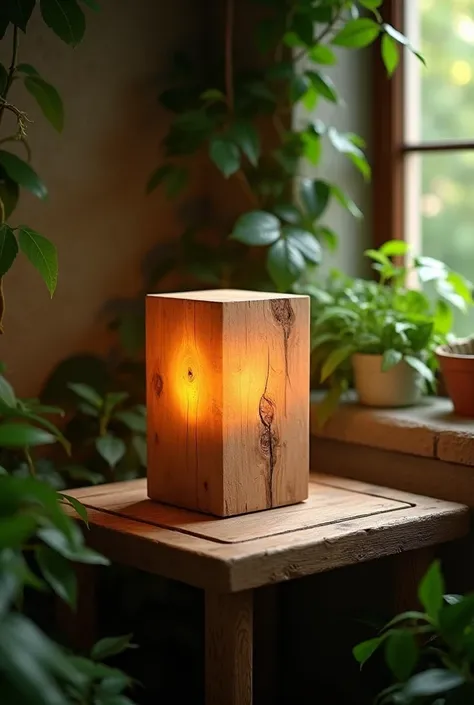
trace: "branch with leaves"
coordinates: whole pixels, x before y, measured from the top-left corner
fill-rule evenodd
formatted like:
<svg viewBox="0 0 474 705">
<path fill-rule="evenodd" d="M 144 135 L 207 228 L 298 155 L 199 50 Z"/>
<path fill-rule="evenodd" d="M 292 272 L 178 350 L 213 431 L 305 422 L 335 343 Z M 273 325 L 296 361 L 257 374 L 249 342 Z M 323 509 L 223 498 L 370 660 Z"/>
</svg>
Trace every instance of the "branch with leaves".
<svg viewBox="0 0 474 705">
<path fill-rule="evenodd" d="M 227 0 L 222 60 L 208 67 L 204 77 L 200 76 L 192 62 L 180 55 L 175 66 L 180 82 L 162 94 L 161 103 L 175 114 L 163 144 L 165 160 L 150 177 L 147 188 L 149 193 L 161 185 L 170 198 L 182 194 L 188 183 L 188 164 L 204 151 L 225 180 L 234 179 L 237 188 L 243 188 L 249 207 L 234 224 L 229 238 L 227 232 L 210 243 L 203 237 L 201 223 L 194 223 L 192 233 L 187 229 L 181 241 L 181 250 L 172 265 L 191 273 L 207 283 L 265 287 L 287 291 L 312 276 L 314 269 L 321 261 L 323 247 L 333 250 L 337 245 L 337 235 L 322 221 L 332 198 L 358 218 L 362 215 L 356 205 L 338 186 L 320 178 L 303 178 L 299 173 L 301 160 L 306 160 L 314 169 L 320 165 L 324 149 L 328 145 L 349 159 L 365 180 L 370 180 L 371 170 L 364 153 L 364 142 L 356 133 L 344 133 L 314 117 L 319 102 L 341 103 L 338 90 L 324 69 L 337 63 L 337 49 L 360 50 L 380 39 L 382 56 L 389 77 L 397 67 L 401 46 L 413 50 L 405 36 L 382 20 L 382 0 L 254 0 L 255 4 L 264 6 L 267 14 L 257 25 L 254 37 L 266 68 L 251 73 L 236 71 L 234 64 L 233 44 L 235 29 L 234 15 L 240 8 L 233 0 Z M 287 118 L 299 103 L 306 109 L 306 119 L 298 129 L 289 126 Z M 264 148 L 262 125 L 274 124 L 277 144 Z"/>
</svg>

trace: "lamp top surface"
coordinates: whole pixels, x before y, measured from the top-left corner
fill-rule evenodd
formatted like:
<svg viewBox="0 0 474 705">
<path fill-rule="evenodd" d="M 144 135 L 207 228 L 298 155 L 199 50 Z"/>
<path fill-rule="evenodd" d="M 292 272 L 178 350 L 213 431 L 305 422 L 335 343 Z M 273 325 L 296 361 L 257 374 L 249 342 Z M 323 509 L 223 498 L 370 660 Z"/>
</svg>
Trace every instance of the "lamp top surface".
<svg viewBox="0 0 474 705">
<path fill-rule="evenodd" d="M 208 290 L 184 292 L 177 292 L 162 294 L 148 294 L 148 296 L 155 297 L 202 301 L 211 302 L 226 303 L 261 300 L 278 299 L 286 299 L 309 298 L 303 295 L 287 294 L 270 292 L 252 291 L 232 289 L 216 289 L 214 290 Z"/>
</svg>

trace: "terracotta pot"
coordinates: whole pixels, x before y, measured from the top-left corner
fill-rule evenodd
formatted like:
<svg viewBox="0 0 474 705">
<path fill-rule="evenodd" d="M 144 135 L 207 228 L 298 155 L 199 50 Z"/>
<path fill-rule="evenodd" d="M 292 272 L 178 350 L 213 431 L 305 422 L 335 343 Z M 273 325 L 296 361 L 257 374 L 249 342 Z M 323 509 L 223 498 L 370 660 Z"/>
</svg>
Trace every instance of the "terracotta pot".
<svg viewBox="0 0 474 705">
<path fill-rule="evenodd" d="M 455 341 L 448 345 L 439 347 L 436 352 L 447 391 L 453 403 L 455 412 L 459 415 L 467 417 L 474 417 L 474 337 Z"/>
<path fill-rule="evenodd" d="M 355 380 L 355 387 L 361 403 L 368 406 L 381 407 L 404 407 L 418 404 L 421 400 L 423 393 L 423 383 L 420 374 L 403 360 L 386 372 L 382 371 L 382 355 L 364 354 L 355 354 L 352 358 Z"/>
</svg>

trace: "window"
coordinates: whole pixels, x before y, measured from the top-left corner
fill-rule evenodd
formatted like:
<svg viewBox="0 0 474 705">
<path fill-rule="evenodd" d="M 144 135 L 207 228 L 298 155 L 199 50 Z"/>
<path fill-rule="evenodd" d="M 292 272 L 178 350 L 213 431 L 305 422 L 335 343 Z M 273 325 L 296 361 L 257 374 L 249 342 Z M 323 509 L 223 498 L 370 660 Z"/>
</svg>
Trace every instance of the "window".
<svg viewBox="0 0 474 705">
<path fill-rule="evenodd" d="M 375 70 L 375 104 L 374 225 L 377 244 L 389 238 L 403 238 L 411 243 L 415 251 L 444 261 L 451 267 L 474 281 L 474 0 L 386 0 L 383 7 L 385 19 L 403 30 L 415 47 L 420 49 L 426 61 L 426 69 L 412 54 L 405 53 L 401 70 L 392 82 L 388 81 L 379 61 Z M 455 333 L 468 336 L 474 329 L 474 314 L 469 317 L 458 315 L 455 322 Z"/>
</svg>

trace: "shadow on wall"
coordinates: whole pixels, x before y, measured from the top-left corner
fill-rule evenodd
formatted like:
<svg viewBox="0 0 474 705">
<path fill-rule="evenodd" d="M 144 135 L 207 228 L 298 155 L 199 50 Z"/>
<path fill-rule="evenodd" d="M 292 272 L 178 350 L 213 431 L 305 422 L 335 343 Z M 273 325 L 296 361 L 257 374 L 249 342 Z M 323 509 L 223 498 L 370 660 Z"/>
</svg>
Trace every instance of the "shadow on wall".
<svg viewBox="0 0 474 705">
<path fill-rule="evenodd" d="M 43 120 L 30 96 L 19 85 L 14 98 L 31 116 L 30 137 L 34 166 L 48 186 L 50 195 L 47 203 L 41 203 L 24 193 L 16 216 L 53 240 L 58 247 L 60 271 L 57 293 L 51 303 L 42 284 L 27 262 L 19 261 L 5 280 L 7 307 L 4 336 L 1 341 L 1 357 L 19 394 L 37 393 L 41 382 L 59 360 L 78 350 L 103 353 L 108 350 L 110 340 L 100 312 L 104 301 L 117 297 L 134 295 L 141 288 L 140 263 L 153 244 L 174 240 L 180 233 L 180 226 L 164 195 L 158 192 L 148 199 L 145 193 L 147 178 L 159 159 L 161 141 L 170 117 L 159 107 L 157 96 L 166 83 L 173 52 L 184 44 L 197 50 L 198 5 L 192 0 L 176 0 L 171 6 L 141 0 L 131 3 L 126 0 L 102 0 L 100 13 L 90 13 L 85 41 L 73 51 L 65 46 L 34 17 L 21 49 L 20 61 L 34 63 L 42 74 L 56 86 L 64 100 L 66 116 L 64 132 L 60 136 Z M 31 364 L 31 350 L 35 353 L 35 365 Z"/>
</svg>

